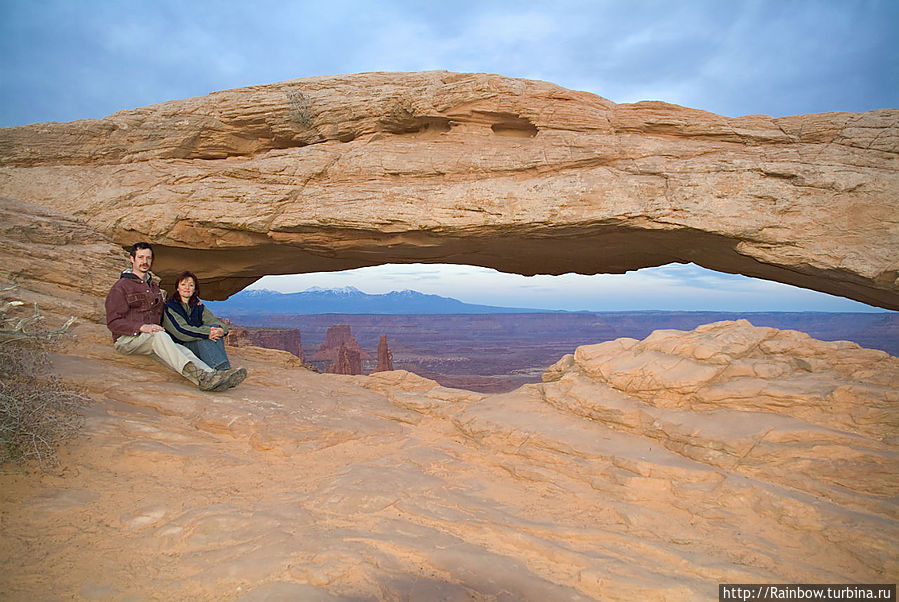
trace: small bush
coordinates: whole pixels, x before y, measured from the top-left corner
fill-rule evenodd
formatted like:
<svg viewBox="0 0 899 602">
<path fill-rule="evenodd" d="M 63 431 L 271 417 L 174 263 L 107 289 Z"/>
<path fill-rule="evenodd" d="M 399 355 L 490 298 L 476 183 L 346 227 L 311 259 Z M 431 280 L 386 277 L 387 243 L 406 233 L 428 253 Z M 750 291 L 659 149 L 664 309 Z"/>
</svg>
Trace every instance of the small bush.
<svg viewBox="0 0 899 602">
<path fill-rule="evenodd" d="M 69 390 L 50 373 L 48 353 L 37 344 L 16 343 L 0 345 L 0 464 L 10 461 L 26 461 L 35 458 L 43 468 L 58 463 L 55 452 L 58 443 L 77 434 L 84 420 L 78 413 L 88 399 L 79 393 Z"/>
<path fill-rule="evenodd" d="M 308 128 L 312 126 L 312 119 L 310 115 L 311 103 L 308 97 L 298 90 L 294 89 L 287 92 L 287 96 L 290 106 L 289 114 L 294 121 L 303 127 Z"/>
<path fill-rule="evenodd" d="M 37 305 L 29 318 L 11 318 L 9 312 L 20 303 L 4 303 L 0 309 L 0 397 L 0 465 L 9 461 L 25 462 L 35 458 L 43 468 L 57 464 L 56 449 L 58 443 L 77 434 L 84 420 L 79 413 L 88 400 L 84 395 L 67 389 L 50 371 L 49 349 L 59 342 L 73 319 L 62 328 L 52 331 L 35 330 L 32 325 L 41 318 Z"/>
</svg>

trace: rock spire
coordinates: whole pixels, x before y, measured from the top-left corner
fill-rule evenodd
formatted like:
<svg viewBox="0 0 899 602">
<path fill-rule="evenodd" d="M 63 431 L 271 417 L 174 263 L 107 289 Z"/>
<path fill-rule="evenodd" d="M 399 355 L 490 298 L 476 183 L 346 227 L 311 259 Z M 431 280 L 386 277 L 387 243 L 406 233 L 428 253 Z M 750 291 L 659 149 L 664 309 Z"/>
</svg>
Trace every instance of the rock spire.
<svg viewBox="0 0 899 602">
<path fill-rule="evenodd" d="M 383 333 L 380 337 L 377 354 L 377 366 L 374 372 L 391 371 L 393 370 L 393 357 L 387 343 L 387 335 Z"/>
</svg>

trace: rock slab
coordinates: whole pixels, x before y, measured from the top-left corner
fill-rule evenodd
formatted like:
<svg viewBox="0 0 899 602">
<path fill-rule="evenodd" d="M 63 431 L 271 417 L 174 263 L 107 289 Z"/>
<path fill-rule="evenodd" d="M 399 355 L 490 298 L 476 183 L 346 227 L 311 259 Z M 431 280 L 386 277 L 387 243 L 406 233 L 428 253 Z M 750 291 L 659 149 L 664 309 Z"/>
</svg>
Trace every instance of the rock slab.
<svg viewBox="0 0 899 602">
<path fill-rule="evenodd" d="M 292 599 L 676 600 L 715 599 L 718 583 L 892 583 L 899 572 L 897 487 L 899 471 L 899 358 L 846 343 L 820 342 L 800 333 L 759 327 L 741 321 L 709 324 L 692 331 L 659 331 L 643 340 L 623 339 L 579 348 L 547 371 L 545 382 L 497 396 L 446 388 L 402 370 L 352 377 L 312 373 L 286 352 L 236 347 L 232 358 L 251 374 L 236 390 L 206 394 L 149 360 L 114 354 L 102 326 L 80 325 L 77 340 L 53 361 L 67 382 L 83 386 L 95 400 L 89 411 L 85 436 L 62 450 L 60 472 L 4 471 L 0 476 L 2 592 L 10 600 L 57 598 L 240 600 Z"/>
</svg>

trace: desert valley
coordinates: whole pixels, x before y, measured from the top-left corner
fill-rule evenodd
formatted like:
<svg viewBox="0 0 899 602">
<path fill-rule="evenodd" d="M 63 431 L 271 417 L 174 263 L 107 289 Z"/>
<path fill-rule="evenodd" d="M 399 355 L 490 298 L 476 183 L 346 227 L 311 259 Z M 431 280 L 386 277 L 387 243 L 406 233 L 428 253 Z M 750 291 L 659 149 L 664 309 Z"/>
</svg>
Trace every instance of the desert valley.
<svg viewBox="0 0 899 602">
<path fill-rule="evenodd" d="M 255 316 L 243 315 L 234 318 L 260 346 L 291 351 L 321 371 L 327 370 L 329 363 L 311 361 L 325 343 L 328 329 L 339 324 L 349 325 L 352 335 L 368 356 L 361 373 L 369 373 L 377 365 L 377 349 L 381 336 L 385 334 L 392 353 L 394 366 L 434 380 L 445 386 L 483 392 L 508 392 L 522 385 L 539 382 L 545 370 L 561 357 L 580 346 L 623 338 L 643 339 L 656 330 L 690 330 L 707 323 L 745 319 L 754 325 L 804 332 L 824 341 L 851 341 L 865 347 L 899 355 L 899 313 L 805 313 L 659 312 L 557 313 L 432 314 L 312 314 L 268 314 Z M 230 316 L 226 308 L 221 316 Z"/>
</svg>

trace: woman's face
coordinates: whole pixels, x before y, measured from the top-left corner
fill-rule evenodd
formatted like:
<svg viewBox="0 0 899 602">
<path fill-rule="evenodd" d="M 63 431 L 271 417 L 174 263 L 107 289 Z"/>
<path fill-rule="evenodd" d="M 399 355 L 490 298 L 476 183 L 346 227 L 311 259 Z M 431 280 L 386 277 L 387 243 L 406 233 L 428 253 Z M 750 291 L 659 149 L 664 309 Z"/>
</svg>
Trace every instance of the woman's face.
<svg viewBox="0 0 899 602">
<path fill-rule="evenodd" d="M 183 302 L 187 302 L 193 294 L 196 288 L 196 286 L 192 278 L 188 277 L 183 279 L 178 283 L 177 288 L 180 297 Z"/>
</svg>

